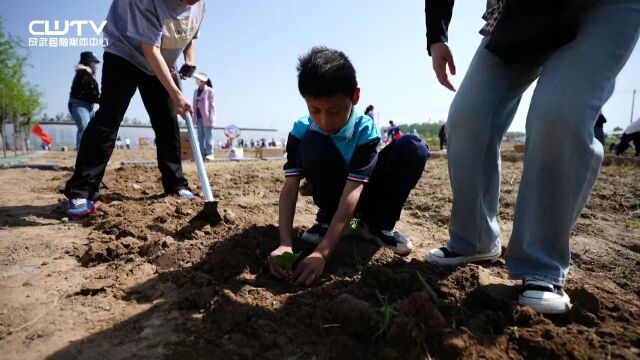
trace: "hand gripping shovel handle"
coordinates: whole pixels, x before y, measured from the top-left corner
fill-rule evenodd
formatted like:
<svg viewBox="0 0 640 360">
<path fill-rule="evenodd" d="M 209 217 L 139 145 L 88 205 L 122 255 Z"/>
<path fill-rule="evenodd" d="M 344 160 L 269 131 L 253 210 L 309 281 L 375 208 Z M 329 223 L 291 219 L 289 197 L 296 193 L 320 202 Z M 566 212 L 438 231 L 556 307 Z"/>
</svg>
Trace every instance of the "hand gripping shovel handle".
<svg viewBox="0 0 640 360">
<path fill-rule="evenodd" d="M 201 154 L 199 144 L 195 132 L 190 113 L 187 111 L 184 116 L 187 126 L 188 134 L 191 146 L 193 152 L 198 173 L 201 183 L 205 202 L 215 202 L 213 195 L 205 168 L 203 159 Z"/>
</svg>

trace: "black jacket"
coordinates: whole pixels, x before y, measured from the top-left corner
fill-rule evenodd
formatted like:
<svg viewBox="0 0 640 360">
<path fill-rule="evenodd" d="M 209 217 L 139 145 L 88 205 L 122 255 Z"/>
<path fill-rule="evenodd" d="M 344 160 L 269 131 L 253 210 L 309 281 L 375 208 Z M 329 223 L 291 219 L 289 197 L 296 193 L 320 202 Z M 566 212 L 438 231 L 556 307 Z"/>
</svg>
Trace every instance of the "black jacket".
<svg viewBox="0 0 640 360">
<path fill-rule="evenodd" d="M 78 66 L 76 69 L 76 73 L 71 88 L 70 97 L 72 98 L 90 103 L 98 103 L 100 95 L 98 83 L 94 77 L 86 67 Z"/>
</svg>

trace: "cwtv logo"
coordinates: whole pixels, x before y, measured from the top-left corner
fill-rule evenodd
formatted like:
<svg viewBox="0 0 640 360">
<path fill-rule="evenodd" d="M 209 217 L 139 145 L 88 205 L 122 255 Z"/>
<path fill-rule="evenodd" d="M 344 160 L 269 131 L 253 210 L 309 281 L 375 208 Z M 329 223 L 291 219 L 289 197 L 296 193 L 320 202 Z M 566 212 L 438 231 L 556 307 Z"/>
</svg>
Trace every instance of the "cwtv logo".
<svg viewBox="0 0 640 360">
<path fill-rule="evenodd" d="M 107 23 L 106 19 L 100 23 L 98 27 L 95 22 L 91 20 L 64 20 L 61 27 L 59 19 L 52 22 L 48 20 L 32 20 L 29 25 L 29 31 L 31 35 L 38 36 L 64 36 L 69 34 L 75 26 L 77 36 L 83 36 L 83 28 L 88 25 L 94 30 L 95 35 L 99 36 Z M 53 22 L 53 27 L 51 26 Z"/>
<path fill-rule="evenodd" d="M 83 47 L 108 46 L 109 39 L 102 37 L 103 30 L 107 24 L 106 20 L 97 23 L 92 20 L 34 20 L 29 22 L 29 33 L 33 36 L 29 38 L 29 47 Z"/>
</svg>

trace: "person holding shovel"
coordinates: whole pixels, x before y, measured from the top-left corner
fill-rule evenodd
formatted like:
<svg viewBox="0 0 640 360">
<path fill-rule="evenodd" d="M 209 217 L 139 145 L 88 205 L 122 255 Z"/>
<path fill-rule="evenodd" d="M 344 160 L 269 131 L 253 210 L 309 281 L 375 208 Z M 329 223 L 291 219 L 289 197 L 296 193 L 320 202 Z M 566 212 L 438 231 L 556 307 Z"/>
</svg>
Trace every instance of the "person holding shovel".
<svg viewBox="0 0 640 360">
<path fill-rule="evenodd" d="M 612 94 L 616 77 L 630 57 L 640 34 L 640 2 L 634 0 L 598 1 L 552 0 L 518 1 L 490 1 L 484 18 L 488 21 L 481 32 L 484 36 L 451 105 L 446 128 L 448 140 L 448 160 L 453 199 L 448 241 L 445 246 L 430 250 L 426 260 L 441 265 L 460 265 L 471 262 L 496 259 L 501 256 L 500 227 L 497 219 L 500 191 L 500 149 L 502 137 L 512 122 L 523 93 L 537 79 L 537 83 L 529 108 L 526 126 L 526 154 L 514 217 L 512 234 L 505 255 L 506 263 L 512 277 L 523 281 L 518 303 L 542 313 L 565 313 L 571 308 L 569 296 L 563 291 L 570 265 L 570 233 L 595 183 L 604 156 L 603 145 L 594 138 L 594 125 L 603 106 Z M 454 0 L 426 0 L 427 47 L 437 79 L 446 88 L 456 91 L 448 76 L 456 73 L 453 56 L 447 44 L 447 30 L 452 14 Z"/>
<path fill-rule="evenodd" d="M 192 106 L 181 92 L 175 80 L 175 65 L 179 56 L 183 54 L 185 63 L 180 73 L 183 78 L 195 69 L 195 41 L 205 13 L 205 2 L 198 0 L 114 0 L 110 7 L 104 32 L 109 41 L 103 57 L 102 92 L 99 109 L 85 131 L 76 161 L 74 174 L 66 184 L 64 193 L 69 200 L 67 213 L 72 216 L 86 216 L 96 211 L 93 202 L 98 196 L 100 184 L 115 144 L 119 127 L 133 95 L 139 90 L 156 136 L 158 166 L 162 176 L 162 183 L 165 194 L 191 200 L 195 199 L 182 172 L 180 149 L 180 137 L 176 114 L 182 115 L 192 111 Z"/>
</svg>

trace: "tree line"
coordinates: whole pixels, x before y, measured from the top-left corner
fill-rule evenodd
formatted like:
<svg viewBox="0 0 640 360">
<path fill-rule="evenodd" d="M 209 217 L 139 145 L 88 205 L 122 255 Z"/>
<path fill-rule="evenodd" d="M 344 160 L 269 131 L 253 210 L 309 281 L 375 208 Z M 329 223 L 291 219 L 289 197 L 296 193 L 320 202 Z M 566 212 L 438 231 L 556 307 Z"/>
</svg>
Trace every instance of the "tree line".
<svg viewBox="0 0 640 360">
<path fill-rule="evenodd" d="M 7 147 L 7 135 L 5 129 L 6 124 L 13 124 L 13 150 L 16 155 L 19 147 L 21 151 L 30 151 L 29 140 L 30 130 L 35 117 L 42 109 L 43 105 L 41 101 L 42 94 L 38 87 L 25 80 L 25 70 L 28 65 L 28 54 L 21 39 L 6 33 L 4 29 L 4 20 L 0 17 L 0 138 L 4 157 L 6 157 Z"/>
</svg>

